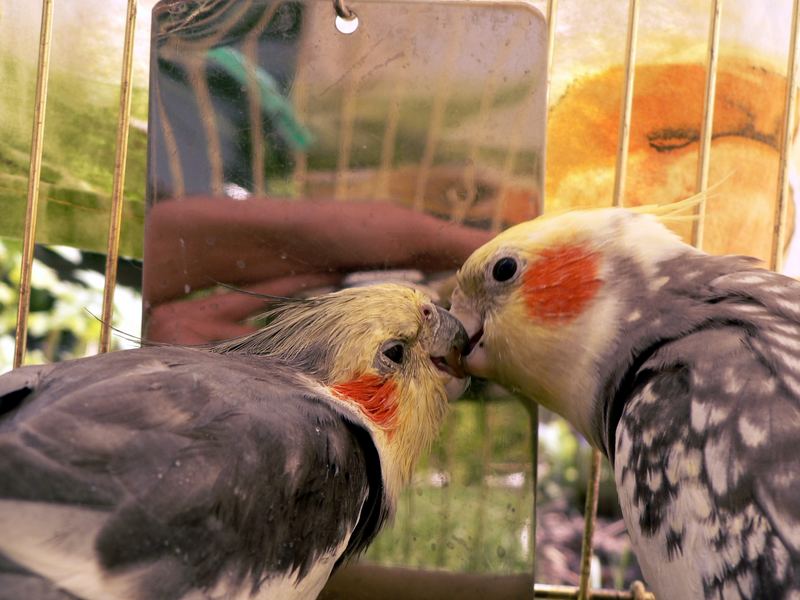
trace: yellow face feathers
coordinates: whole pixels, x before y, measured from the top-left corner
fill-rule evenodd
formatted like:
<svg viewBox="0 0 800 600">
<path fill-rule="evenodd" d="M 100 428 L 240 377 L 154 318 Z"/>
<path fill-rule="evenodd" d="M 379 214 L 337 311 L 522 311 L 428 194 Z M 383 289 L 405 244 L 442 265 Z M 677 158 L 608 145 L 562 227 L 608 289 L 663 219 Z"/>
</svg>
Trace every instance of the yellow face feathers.
<svg viewBox="0 0 800 600">
<path fill-rule="evenodd" d="M 594 391 L 591 375 L 580 379 L 573 373 L 593 373 L 593 361 L 605 351 L 607 342 L 615 337 L 621 303 L 618 292 L 606 283 L 615 278 L 613 270 L 622 261 L 632 262 L 645 273 L 652 272 L 660 262 L 691 249 L 659 222 L 692 208 L 697 201 L 692 199 L 679 205 L 633 211 L 615 208 L 574 211 L 544 216 L 508 229 L 473 253 L 458 272 L 458 286 L 453 294 L 452 311 L 465 325 L 473 347 L 465 362 L 472 374 L 493 379 L 560 413 L 581 428 L 589 429 L 589 423 L 581 423 L 582 415 L 592 414 L 580 405 L 580 398 L 592 399 Z"/>
<path fill-rule="evenodd" d="M 334 402 L 351 414 L 371 431 L 382 458 L 386 483 L 395 490 L 408 480 L 417 458 L 429 445 L 438 431 L 447 410 L 449 392 L 456 397 L 465 389 L 466 381 L 461 365 L 461 355 L 468 341 L 462 325 L 447 312 L 435 306 L 427 296 L 409 287 L 387 284 L 345 290 L 308 299 L 286 300 L 266 313 L 268 324 L 257 333 L 216 346 L 215 351 L 279 357 L 289 366 L 311 377 L 327 390 Z"/>
</svg>

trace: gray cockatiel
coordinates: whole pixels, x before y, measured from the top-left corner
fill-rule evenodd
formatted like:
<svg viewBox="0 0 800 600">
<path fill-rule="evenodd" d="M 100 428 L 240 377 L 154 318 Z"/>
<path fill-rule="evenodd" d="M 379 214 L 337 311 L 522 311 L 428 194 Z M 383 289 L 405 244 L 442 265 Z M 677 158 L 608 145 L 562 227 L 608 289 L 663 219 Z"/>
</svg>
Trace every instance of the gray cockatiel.
<svg viewBox="0 0 800 600">
<path fill-rule="evenodd" d="M 173 599 L 315 598 L 336 565 L 365 549 L 394 509 L 399 491 L 409 479 L 417 459 L 438 431 L 450 396 L 460 394 L 465 384 L 459 360 L 467 341 L 462 325 L 422 294 L 403 286 L 381 285 L 285 303 L 270 312 L 268 325 L 257 333 L 206 350 L 163 346 L 115 353 L 53 365 L 22 368 L 0 377 L 0 598 Z"/>
<path fill-rule="evenodd" d="M 511 228 L 475 252 L 461 268 L 451 310 L 465 323 L 473 347 L 465 361 L 471 373 L 492 378 L 565 417 L 611 460 L 626 526 L 646 580 L 660 599 L 800 598 L 800 282 L 756 267 L 753 259 L 709 256 L 683 243 L 653 216 L 620 209 L 601 209 L 545 217 Z"/>
</svg>

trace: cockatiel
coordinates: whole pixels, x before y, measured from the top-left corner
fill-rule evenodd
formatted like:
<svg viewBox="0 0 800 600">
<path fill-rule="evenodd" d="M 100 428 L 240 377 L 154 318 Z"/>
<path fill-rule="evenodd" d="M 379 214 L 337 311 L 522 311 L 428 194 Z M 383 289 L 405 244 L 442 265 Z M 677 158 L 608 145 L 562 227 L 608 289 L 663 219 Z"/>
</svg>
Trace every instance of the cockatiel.
<svg viewBox="0 0 800 600">
<path fill-rule="evenodd" d="M 495 380 L 565 417 L 611 461 L 627 530 L 646 579 L 659 599 L 800 598 L 800 282 L 756 267 L 752 258 L 709 256 L 681 242 L 652 215 L 620 209 L 598 209 L 543 217 L 511 228 L 474 252 L 459 271 L 452 311 L 465 325 L 472 342 L 466 361 L 468 372 Z"/>
<path fill-rule="evenodd" d="M 270 312 L 268 325 L 257 333 L 207 349 L 161 346 L 121 352 L 45 366 L 22 368 L 0 377 L 0 597 L 6 599 L 70 598 L 101 599 L 283 599 L 316 597 L 335 566 L 364 549 L 394 510 L 399 492 L 410 477 L 417 459 L 436 434 L 451 399 L 465 387 L 460 358 L 468 340 L 459 322 L 418 291 L 397 285 L 380 285 L 284 303 Z"/>
</svg>

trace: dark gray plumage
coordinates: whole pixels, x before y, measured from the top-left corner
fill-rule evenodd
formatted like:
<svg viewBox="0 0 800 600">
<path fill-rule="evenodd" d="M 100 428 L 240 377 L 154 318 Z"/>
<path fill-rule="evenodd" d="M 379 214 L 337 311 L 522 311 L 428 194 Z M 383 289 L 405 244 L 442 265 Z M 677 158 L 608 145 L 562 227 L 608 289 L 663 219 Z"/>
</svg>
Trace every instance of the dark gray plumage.
<svg viewBox="0 0 800 600">
<path fill-rule="evenodd" d="M 623 502 L 630 503 L 628 518 L 635 518 L 638 543 L 660 547 L 649 566 L 677 575 L 665 566 L 671 561 L 679 568 L 685 557 L 684 546 L 705 538 L 716 560 L 698 563 L 703 598 L 784 598 L 800 592 L 800 476 L 800 363 L 800 283 L 770 272 L 753 269 L 751 260 L 691 255 L 665 262 L 658 273 L 669 280 L 648 305 L 642 320 L 659 319 L 673 323 L 654 337 L 633 337 L 648 344 L 646 349 L 632 355 L 637 357 L 609 405 L 608 439 L 617 441 L 610 449 Z"/>
<path fill-rule="evenodd" d="M 435 436 L 446 412 L 449 393 L 455 397 L 466 385 L 459 360 L 468 338 L 458 321 L 419 292 L 396 284 L 349 290 L 281 305 L 269 313 L 269 324 L 252 336 L 206 349 L 158 347 L 115 353 L 48 366 L 22 368 L 0 377 L 0 598 L 77 597 L 89 600 L 315 598 L 337 564 L 365 549 L 394 510 L 400 490 L 409 481 L 416 461 Z"/>
<path fill-rule="evenodd" d="M 377 451 L 367 431 L 320 396 L 321 392 L 268 357 L 218 355 L 183 348 L 148 348 L 48 366 L 23 368 L 0 378 L 0 491 L 3 519 L 38 519 L 37 507 L 27 505 L 28 514 L 13 515 L 13 502 L 37 502 L 43 514 L 50 504 L 96 511 L 98 529 L 95 548 L 101 568 L 112 575 L 145 565 L 131 584 L 132 597 L 180 598 L 196 586 L 211 588 L 223 576 L 257 590 L 270 576 L 294 572 L 305 577 L 315 559 L 333 550 L 357 521 L 359 525 L 342 557 L 361 551 L 379 529 L 386 512 Z M 7 575 L 15 570 L 7 567 L 0 575 L 0 595 L 20 599 Z M 98 381 L 92 375 L 98 368 L 109 375 Z"/>
</svg>

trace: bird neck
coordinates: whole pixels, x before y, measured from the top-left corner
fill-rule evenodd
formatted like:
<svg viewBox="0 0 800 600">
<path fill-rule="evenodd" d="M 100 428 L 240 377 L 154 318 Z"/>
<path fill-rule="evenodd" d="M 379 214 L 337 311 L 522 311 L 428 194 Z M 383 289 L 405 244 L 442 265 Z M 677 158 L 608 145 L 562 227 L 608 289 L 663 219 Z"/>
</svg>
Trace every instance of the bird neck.
<svg viewBox="0 0 800 600">
<path fill-rule="evenodd" d="M 753 267 L 751 260 L 739 257 L 710 256 L 690 248 L 685 253 L 655 264 L 647 272 L 631 261 L 621 261 L 616 265 L 618 286 L 625 286 L 620 295 L 621 306 L 618 317 L 618 330 L 603 356 L 595 364 L 598 379 L 588 437 L 596 447 L 605 451 L 609 459 L 613 460 L 616 428 L 627 402 L 640 386 L 643 367 L 649 359 L 669 344 L 702 328 L 716 326 L 720 321 L 720 311 L 713 293 L 713 281 L 724 274 Z"/>
</svg>

